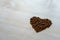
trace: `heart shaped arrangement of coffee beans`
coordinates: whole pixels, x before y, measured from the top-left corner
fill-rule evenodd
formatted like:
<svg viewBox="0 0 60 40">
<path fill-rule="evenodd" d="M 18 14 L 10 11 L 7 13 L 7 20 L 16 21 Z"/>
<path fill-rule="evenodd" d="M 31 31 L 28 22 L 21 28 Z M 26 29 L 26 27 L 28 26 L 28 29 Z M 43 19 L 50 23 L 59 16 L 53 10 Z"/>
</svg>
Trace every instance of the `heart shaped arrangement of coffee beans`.
<svg viewBox="0 0 60 40">
<path fill-rule="evenodd" d="M 51 20 L 47 19 L 42 19 L 38 17 L 35 17 L 35 16 L 30 19 L 30 24 L 31 24 L 33 29 L 37 32 L 39 32 L 45 29 L 50 27 L 52 23 Z"/>
</svg>

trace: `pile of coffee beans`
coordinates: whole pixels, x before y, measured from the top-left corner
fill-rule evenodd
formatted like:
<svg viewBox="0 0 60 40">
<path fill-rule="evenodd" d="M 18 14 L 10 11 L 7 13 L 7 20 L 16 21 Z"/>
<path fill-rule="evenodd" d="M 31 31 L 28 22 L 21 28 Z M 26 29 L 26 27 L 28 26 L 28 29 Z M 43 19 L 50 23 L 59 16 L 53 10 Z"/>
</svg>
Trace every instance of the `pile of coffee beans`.
<svg viewBox="0 0 60 40">
<path fill-rule="evenodd" d="M 45 29 L 50 27 L 52 23 L 51 20 L 47 19 L 42 19 L 38 17 L 35 16 L 30 19 L 30 24 L 31 24 L 33 29 L 37 32 L 39 32 Z"/>
</svg>

